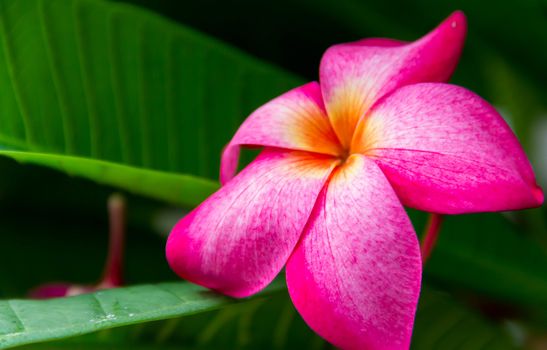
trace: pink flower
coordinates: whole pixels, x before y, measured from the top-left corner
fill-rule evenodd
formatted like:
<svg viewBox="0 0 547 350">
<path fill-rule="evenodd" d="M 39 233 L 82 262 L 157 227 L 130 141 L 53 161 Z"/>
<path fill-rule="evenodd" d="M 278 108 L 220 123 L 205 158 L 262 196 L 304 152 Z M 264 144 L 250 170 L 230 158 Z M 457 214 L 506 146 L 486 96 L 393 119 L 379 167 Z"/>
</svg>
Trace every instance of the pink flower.
<svg viewBox="0 0 547 350">
<path fill-rule="evenodd" d="M 234 297 L 246 297 L 259 291 L 272 281 L 285 264 L 288 289 L 295 306 L 309 326 L 328 341 L 341 348 L 372 349 L 403 349 L 409 347 L 421 281 L 421 261 L 418 239 L 402 205 L 434 213 L 451 214 L 522 209 L 540 205 L 543 200 L 542 190 L 537 186 L 532 169 L 516 137 L 494 108 L 474 93 L 457 86 L 446 84 L 460 56 L 466 31 L 465 16 L 457 11 L 430 33 L 415 42 L 408 43 L 387 39 L 370 39 L 333 46 L 326 51 L 320 64 L 320 84 L 312 82 L 290 91 L 259 108 L 242 125 L 224 151 L 221 167 L 221 180 L 225 185 L 175 226 L 167 242 L 167 258 L 173 270 L 183 278 Z M 235 178 L 240 146 L 264 146 L 262 153 Z"/>
</svg>

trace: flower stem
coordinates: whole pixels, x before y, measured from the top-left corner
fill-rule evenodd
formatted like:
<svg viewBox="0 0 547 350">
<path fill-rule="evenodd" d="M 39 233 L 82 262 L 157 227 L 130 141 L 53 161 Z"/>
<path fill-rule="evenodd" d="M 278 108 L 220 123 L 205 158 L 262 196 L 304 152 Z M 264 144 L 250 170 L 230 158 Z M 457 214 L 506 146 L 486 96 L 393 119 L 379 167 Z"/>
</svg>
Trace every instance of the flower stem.
<svg viewBox="0 0 547 350">
<path fill-rule="evenodd" d="M 443 216 L 440 214 L 431 213 L 429 218 L 423 238 L 421 243 L 421 247 L 422 261 L 424 266 L 430 256 L 433 249 L 435 247 L 440 230 L 443 219 Z"/>
<path fill-rule="evenodd" d="M 119 194 L 112 194 L 108 200 L 109 228 L 109 240 L 108 255 L 104 270 L 103 277 L 97 288 L 110 288 L 120 286 L 123 282 L 123 263 L 125 243 L 126 217 L 126 202 L 123 196 Z"/>
</svg>

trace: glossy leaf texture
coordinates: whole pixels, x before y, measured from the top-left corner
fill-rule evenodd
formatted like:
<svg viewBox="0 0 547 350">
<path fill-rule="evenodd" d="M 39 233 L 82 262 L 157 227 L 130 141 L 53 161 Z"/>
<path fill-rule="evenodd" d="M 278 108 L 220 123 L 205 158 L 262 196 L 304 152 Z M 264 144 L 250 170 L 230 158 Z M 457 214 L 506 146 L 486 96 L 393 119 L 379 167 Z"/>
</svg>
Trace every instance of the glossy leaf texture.
<svg viewBox="0 0 547 350">
<path fill-rule="evenodd" d="M 14 300 L 0 301 L 0 348 L 78 335 L 114 327 L 193 314 L 210 310 L 234 303 L 234 300 L 192 284 L 185 282 L 174 282 L 151 285 L 143 285 L 99 291 L 92 293 L 78 296 L 46 300 Z M 281 289 L 283 283 L 274 283 L 264 292 L 266 293 Z"/>
<path fill-rule="evenodd" d="M 48 166 L 177 204 L 196 205 L 205 196 L 186 191 L 191 187 L 198 193 L 207 194 L 213 190 L 211 183 L 196 181 L 188 176 L 172 177 L 170 181 L 164 181 L 166 176 L 156 171 L 192 175 L 216 180 L 220 151 L 245 116 L 268 99 L 298 84 L 299 80 L 287 73 L 250 57 L 222 43 L 130 5 L 116 4 L 99 0 L 7 0 L 0 3 L 0 142 L 4 155 Z M 107 171 L 116 173 L 116 179 L 101 176 L 107 168 L 115 167 L 114 162 L 128 167 Z M 29 156 L 6 151 L 33 152 Z M 104 161 L 109 163 L 90 162 L 87 158 Z"/>
</svg>

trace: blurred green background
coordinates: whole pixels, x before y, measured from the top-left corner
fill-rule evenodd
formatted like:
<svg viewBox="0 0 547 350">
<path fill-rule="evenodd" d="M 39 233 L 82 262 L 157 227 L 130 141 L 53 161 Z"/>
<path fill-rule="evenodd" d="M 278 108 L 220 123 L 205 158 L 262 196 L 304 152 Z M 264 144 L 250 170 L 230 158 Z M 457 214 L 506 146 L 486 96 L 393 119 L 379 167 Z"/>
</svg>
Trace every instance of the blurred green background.
<svg viewBox="0 0 547 350">
<path fill-rule="evenodd" d="M 129 285 L 177 280 L 164 261 L 164 243 L 171 224 L 215 188 L 220 150 L 251 110 L 300 82 L 317 79 L 318 63 L 325 49 L 335 43 L 376 36 L 413 40 L 426 33 L 456 9 L 464 10 L 468 18 L 468 41 L 452 82 L 473 90 L 495 105 L 516 132 L 532 162 L 540 185 L 547 187 L 547 3 L 539 0 L 503 1 L 367 1 L 363 0 L 195 1 L 141 0 L 123 1 L 146 10 L 95 0 L 0 0 L 0 38 L 0 152 L 11 158 L 0 157 L 0 295 L 2 299 L 23 297 L 32 286 L 58 280 L 92 284 L 99 276 L 106 253 L 107 234 L 106 199 L 113 191 L 128 191 L 129 219 L 126 273 Z M 413 339 L 414 349 L 547 349 L 547 211 L 545 207 L 516 213 L 466 215 L 447 218 L 437 247 L 424 271 L 424 287 Z M 289 302 L 285 291 L 270 297 L 195 316 L 124 327 L 50 343 L 24 346 L 29 349 L 135 349 L 302 348 L 325 349 L 330 346 L 309 331 Z M 60 155 L 113 162 L 146 170 L 120 179 L 108 164 L 88 164 L 80 159 L 56 158 Z M 417 233 L 424 228 L 425 215 L 411 211 Z M 171 178 L 164 173 L 184 173 L 207 180 Z M 170 190 L 169 183 L 185 181 L 179 192 Z M 161 172 L 149 176 L 148 169 Z M 13 150 L 28 152 L 16 155 Z"/>
</svg>

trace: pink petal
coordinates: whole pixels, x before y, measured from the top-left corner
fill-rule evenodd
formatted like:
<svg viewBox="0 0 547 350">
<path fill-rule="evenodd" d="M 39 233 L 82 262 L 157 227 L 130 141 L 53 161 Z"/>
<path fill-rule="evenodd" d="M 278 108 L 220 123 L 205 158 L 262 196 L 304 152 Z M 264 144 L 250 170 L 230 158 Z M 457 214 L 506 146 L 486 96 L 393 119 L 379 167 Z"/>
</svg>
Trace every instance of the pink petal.
<svg viewBox="0 0 547 350">
<path fill-rule="evenodd" d="M 320 69 L 320 83 L 329 118 L 338 137 L 343 146 L 349 146 L 357 121 L 382 96 L 404 85 L 421 82 L 447 81 L 455 68 L 463 46 L 466 30 L 466 21 L 462 12 L 455 12 L 435 29 L 419 40 L 405 45 L 401 42 L 387 39 L 368 39 L 352 43 L 335 45 L 327 50 L 322 59 Z"/>
<path fill-rule="evenodd" d="M 320 335 L 336 346 L 345 349 L 403 349 L 409 346 L 421 283 L 421 263 L 418 240 L 406 213 L 386 178 L 375 163 L 360 155 L 352 155 L 344 166 L 337 170 L 325 190 L 321 194 L 300 242 L 288 262 L 286 272 L 289 292 L 295 306 L 309 326 Z"/>
<path fill-rule="evenodd" d="M 252 146 L 266 146 L 316 152 L 326 154 L 335 155 L 339 153 L 339 144 L 326 115 L 318 82 L 311 82 L 288 92 L 262 106 L 247 118 L 223 152 L 221 163 L 220 179 L 223 184 L 230 180 L 236 173 L 239 155 L 239 149 L 241 145 Z"/>
<path fill-rule="evenodd" d="M 438 83 L 422 83 L 401 88 L 375 105 L 357 128 L 352 150 L 374 157 L 405 205 L 425 211 L 449 214 L 489 211 L 512 210 L 538 206 L 543 202 L 543 193 L 537 185 L 531 165 L 513 132 L 492 106 L 475 94 L 461 87 Z"/>
<path fill-rule="evenodd" d="M 173 270 L 184 279 L 235 297 L 244 297 L 255 293 L 270 283 L 284 265 L 299 238 L 319 193 L 327 178 L 338 161 L 333 158 L 305 152 L 267 149 L 237 176 L 179 222 L 170 234 L 166 250 L 168 262 Z"/>
</svg>

